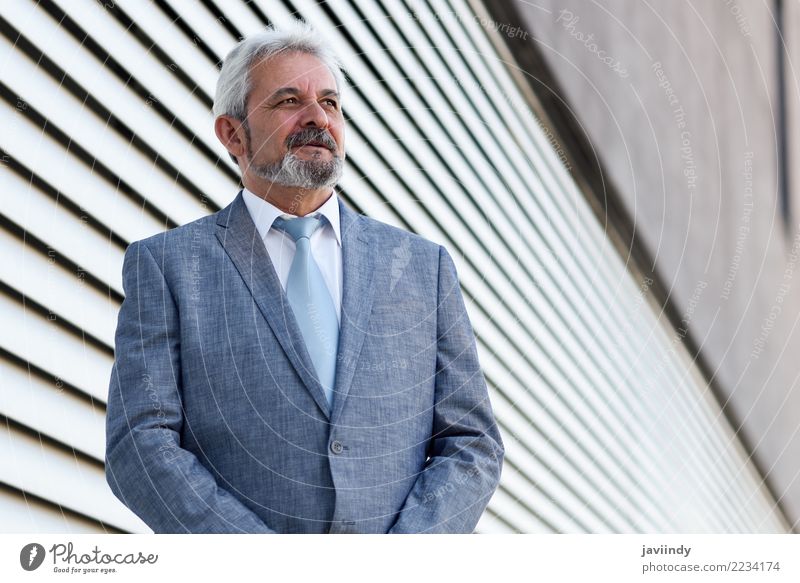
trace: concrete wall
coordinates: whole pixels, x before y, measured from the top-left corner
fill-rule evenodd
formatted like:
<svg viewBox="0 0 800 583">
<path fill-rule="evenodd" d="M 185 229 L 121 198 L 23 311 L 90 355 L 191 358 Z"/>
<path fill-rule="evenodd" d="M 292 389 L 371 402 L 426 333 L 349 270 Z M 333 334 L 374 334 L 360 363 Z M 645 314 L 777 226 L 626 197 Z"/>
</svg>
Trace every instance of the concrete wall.
<svg viewBox="0 0 800 583">
<path fill-rule="evenodd" d="M 778 190 L 778 144 L 780 123 L 777 98 L 776 35 L 772 2 L 714 1 L 653 2 L 645 0 L 540 0 L 535 3 L 515 3 L 531 35 L 530 40 L 543 54 L 568 102 L 635 223 L 637 240 L 647 248 L 692 336 L 702 352 L 745 439 L 796 527 L 800 514 L 800 390 L 798 384 L 800 345 L 800 188 L 800 172 L 790 176 L 792 213 L 784 229 Z M 800 164 L 800 37 L 800 2 L 785 2 L 787 108 L 789 116 L 789 169 Z"/>
</svg>

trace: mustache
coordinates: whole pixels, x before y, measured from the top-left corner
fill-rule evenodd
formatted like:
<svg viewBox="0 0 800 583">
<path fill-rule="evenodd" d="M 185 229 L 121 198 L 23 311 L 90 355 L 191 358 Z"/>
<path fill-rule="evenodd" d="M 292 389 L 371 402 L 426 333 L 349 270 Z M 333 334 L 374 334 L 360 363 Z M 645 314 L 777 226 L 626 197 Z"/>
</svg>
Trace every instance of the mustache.
<svg viewBox="0 0 800 583">
<path fill-rule="evenodd" d="M 307 128 L 289 136 L 286 140 L 286 144 L 288 148 L 307 145 L 311 144 L 325 147 L 332 151 L 336 150 L 336 143 L 328 131 L 320 128 Z"/>
</svg>

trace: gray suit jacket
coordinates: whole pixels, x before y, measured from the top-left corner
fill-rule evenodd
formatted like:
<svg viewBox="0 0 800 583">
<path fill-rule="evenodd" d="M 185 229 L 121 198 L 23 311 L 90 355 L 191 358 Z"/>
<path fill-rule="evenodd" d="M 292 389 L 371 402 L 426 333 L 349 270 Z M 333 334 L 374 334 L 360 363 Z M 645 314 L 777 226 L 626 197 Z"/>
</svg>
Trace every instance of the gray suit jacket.
<svg viewBox="0 0 800 583">
<path fill-rule="evenodd" d="M 129 245 L 122 271 L 126 296 L 119 314 L 107 416 L 106 476 L 113 493 L 157 532 L 223 533 L 471 532 L 498 484 L 504 450 L 493 415 L 452 260 L 444 248 L 415 235 L 352 212 L 340 200 L 343 265 L 343 297 L 334 404 L 330 412 L 287 299 L 240 193 L 226 209 L 181 227 Z"/>
</svg>

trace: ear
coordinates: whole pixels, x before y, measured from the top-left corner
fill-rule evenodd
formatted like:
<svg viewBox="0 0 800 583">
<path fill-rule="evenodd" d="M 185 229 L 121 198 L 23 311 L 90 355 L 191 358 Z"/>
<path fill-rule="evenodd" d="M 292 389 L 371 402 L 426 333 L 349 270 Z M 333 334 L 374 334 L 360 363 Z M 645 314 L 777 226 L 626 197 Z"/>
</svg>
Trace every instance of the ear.
<svg viewBox="0 0 800 583">
<path fill-rule="evenodd" d="M 246 154 L 245 132 L 241 122 L 228 115 L 222 115 L 216 118 L 214 125 L 215 132 L 217 137 L 230 154 L 241 160 Z"/>
</svg>

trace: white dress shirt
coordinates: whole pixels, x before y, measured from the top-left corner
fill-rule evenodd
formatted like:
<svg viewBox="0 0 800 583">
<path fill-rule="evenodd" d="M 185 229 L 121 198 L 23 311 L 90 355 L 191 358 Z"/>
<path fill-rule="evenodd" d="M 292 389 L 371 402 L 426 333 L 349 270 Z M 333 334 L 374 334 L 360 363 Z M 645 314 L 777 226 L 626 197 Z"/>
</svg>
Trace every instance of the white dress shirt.
<svg viewBox="0 0 800 583">
<path fill-rule="evenodd" d="M 311 252 L 320 269 L 336 308 L 337 317 L 341 322 L 341 301 L 343 290 L 340 221 L 337 193 L 333 190 L 331 195 L 322 206 L 308 216 L 322 217 L 322 224 L 312 235 L 310 240 Z M 277 217 L 288 219 L 297 217 L 283 211 L 272 204 L 244 188 L 243 199 L 251 217 L 263 241 L 284 290 L 286 289 L 289 271 L 295 254 L 296 245 L 291 236 L 281 230 L 272 228 L 272 224 Z"/>
</svg>

